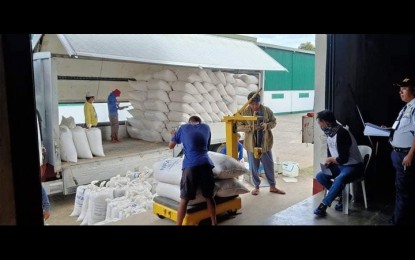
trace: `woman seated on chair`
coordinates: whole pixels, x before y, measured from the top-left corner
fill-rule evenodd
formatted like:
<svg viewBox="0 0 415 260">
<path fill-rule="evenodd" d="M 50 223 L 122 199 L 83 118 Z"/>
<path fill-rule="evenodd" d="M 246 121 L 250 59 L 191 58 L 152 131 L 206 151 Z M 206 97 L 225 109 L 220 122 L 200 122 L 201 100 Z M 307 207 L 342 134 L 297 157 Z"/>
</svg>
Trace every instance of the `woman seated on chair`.
<svg viewBox="0 0 415 260">
<path fill-rule="evenodd" d="M 349 131 L 339 124 L 338 124 L 332 111 L 324 110 L 317 114 L 316 120 L 321 128 L 327 136 L 327 158 L 325 161 L 325 165 L 331 170 L 331 176 L 321 171 L 316 176 L 317 181 L 321 184 L 329 191 L 316 210 L 315 208 L 314 214 L 321 217 L 326 215 L 326 211 L 327 207 L 330 207 L 335 198 L 340 195 L 346 184 L 351 182 L 359 178 L 363 175 L 363 162 L 355 138 Z M 342 211 L 341 199 L 339 203 L 334 209 Z"/>
</svg>

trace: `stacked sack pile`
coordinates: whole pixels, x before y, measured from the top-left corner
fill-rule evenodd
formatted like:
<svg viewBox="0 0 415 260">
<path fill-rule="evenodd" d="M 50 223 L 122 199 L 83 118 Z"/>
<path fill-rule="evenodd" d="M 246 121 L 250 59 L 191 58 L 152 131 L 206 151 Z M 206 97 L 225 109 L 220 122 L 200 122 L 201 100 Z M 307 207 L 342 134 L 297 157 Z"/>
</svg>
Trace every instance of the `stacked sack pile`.
<svg viewBox="0 0 415 260">
<path fill-rule="evenodd" d="M 98 156 L 102 157 L 105 156 L 103 149 L 102 142 L 102 136 L 100 128 L 94 128 L 86 129 L 76 125 L 73 117 L 65 118 L 63 115 L 60 126 L 60 152 L 61 160 L 69 162 L 77 162 L 77 158 L 90 159 L 94 156 Z"/>
<path fill-rule="evenodd" d="M 212 72 L 211 70 L 197 69 L 183 69 L 182 68 L 174 71 L 166 69 L 152 74 L 142 74 L 135 77 L 136 81 L 129 81 L 130 86 L 135 90 L 128 92 L 133 109 L 129 110 L 130 114 L 134 117 L 128 119 L 127 132 L 133 138 L 156 142 L 169 142 L 171 137 L 171 129 L 176 128 L 182 124 L 187 122 L 190 116 L 195 115 L 199 116 L 203 122 L 220 122 L 224 115 L 233 115 L 242 105 L 246 103 L 248 94 L 258 89 L 258 80 L 255 76 L 251 76 L 246 74 L 238 74 L 224 73 L 220 71 Z"/>
<path fill-rule="evenodd" d="M 153 200 L 157 183 L 152 177 L 153 171 L 145 166 L 143 172 L 127 172 L 125 177 L 117 176 L 112 178 L 107 182 L 101 182 L 98 186 L 98 181 L 94 181 L 87 185 L 78 186 L 77 188 L 73 211 L 70 216 L 78 217 L 76 221 L 81 221 L 81 225 L 102 225 L 123 219 L 135 214 L 143 212 L 147 210 L 152 210 Z"/>
<path fill-rule="evenodd" d="M 213 169 L 213 173 L 215 178 L 215 189 L 214 193 L 216 197 L 229 197 L 250 192 L 240 181 L 235 178 L 248 172 L 248 170 L 240 163 L 232 157 L 218 153 L 209 151 L 208 154 L 215 166 Z M 157 195 L 171 199 L 180 203 L 180 184 L 182 173 L 182 168 L 183 158 L 169 158 L 155 163 L 153 167 L 154 177 L 158 182 L 156 190 Z M 189 201 L 189 205 L 194 205 L 205 201 L 199 189 L 194 200 Z"/>
</svg>

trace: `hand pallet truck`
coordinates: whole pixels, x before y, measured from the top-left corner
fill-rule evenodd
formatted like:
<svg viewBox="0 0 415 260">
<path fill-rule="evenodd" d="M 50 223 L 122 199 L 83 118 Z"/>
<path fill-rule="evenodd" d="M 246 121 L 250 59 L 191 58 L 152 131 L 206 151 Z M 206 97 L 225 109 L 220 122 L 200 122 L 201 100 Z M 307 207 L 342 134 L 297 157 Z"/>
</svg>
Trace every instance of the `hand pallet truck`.
<svg viewBox="0 0 415 260">
<path fill-rule="evenodd" d="M 162 196 L 158 196 L 153 199 L 153 213 L 157 215 L 161 219 L 167 218 L 176 221 L 177 219 L 177 212 L 179 204 L 178 202 Z M 183 221 L 183 225 L 198 225 L 201 220 L 211 217 L 207 209 L 206 201 L 195 205 L 188 206 L 185 217 Z M 230 197 L 215 197 L 216 207 L 216 215 L 226 212 L 232 215 L 236 215 L 237 211 L 241 208 L 241 198 L 238 196 L 234 196 Z"/>
</svg>

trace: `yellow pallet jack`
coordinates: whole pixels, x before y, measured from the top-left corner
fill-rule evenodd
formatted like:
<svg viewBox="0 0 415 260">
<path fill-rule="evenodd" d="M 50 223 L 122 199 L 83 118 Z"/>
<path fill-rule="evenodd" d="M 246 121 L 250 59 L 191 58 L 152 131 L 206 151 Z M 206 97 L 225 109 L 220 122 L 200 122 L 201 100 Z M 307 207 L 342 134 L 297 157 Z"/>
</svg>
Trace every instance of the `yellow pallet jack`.
<svg viewBox="0 0 415 260">
<path fill-rule="evenodd" d="M 165 197 L 158 196 L 153 199 L 153 213 L 157 215 L 161 219 L 167 218 L 176 221 L 177 219 L 177 212 L 179 203 L 173 200 L 169 199 Z M 183 225 L 198 225 L 200 221 L 211 217 L 207 209 L 206 202 L 204 202 L 192 206 L 188 206 L 185 217 L 183 221 Z M 215 197 L 216 205 L 216 211 L 217 215 L 225 212 L 231 215 L 236 215 L 237 211 L 241 208 L 241 198 L 238 196 L 231 197 L 225 197 L 223 198 Z"/>
</svg>

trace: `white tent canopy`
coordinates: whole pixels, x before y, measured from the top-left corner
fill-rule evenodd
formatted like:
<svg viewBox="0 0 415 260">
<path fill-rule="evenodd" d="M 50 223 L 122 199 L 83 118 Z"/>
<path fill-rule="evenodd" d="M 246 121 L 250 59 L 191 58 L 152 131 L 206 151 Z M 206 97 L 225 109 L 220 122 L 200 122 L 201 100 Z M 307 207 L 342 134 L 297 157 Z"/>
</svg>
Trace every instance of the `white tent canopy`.
<svg viewBox="0 0 415 260">
<path fill-rule="evenodd" d="M 286 69 L 252 42 L 212 35 L 192 34 L 59 34 L 58 36 L 69 55 L 109 59 L 147 63 L 207 68 L 264 71 L 286 71 Z"/>
</svg>

